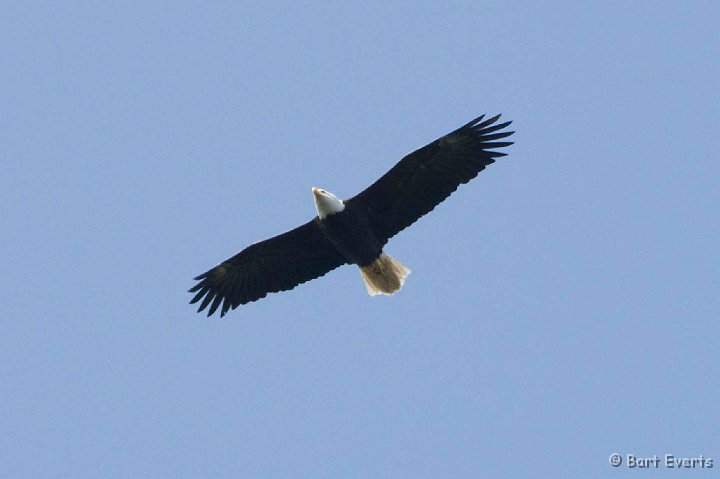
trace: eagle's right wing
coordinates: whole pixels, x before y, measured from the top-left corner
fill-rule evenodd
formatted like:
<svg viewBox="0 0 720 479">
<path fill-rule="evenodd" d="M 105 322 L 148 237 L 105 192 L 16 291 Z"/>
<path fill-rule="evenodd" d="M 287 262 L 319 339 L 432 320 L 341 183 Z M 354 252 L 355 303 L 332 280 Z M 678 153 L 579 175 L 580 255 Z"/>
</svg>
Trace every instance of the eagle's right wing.
<svg viewBox="0 0 720 479">
<path fill-rule="evenodd" d="M 195 294 L 190 303 L 195 303 L 202 299 L 198 312 L 203 311 L 209 304 L 208 316 L 212 315 L 222 303 L 221 316 L 225 315 L 229 309 L 263 298 L 269 293 L 292 289 L 299 284 L 317 278 L 347 262 L 320 230 L 316 218 L 310 222 L 277 236 L 251 245 L 232 257 L 206 272 L 194 278 L 198 283 L 188 291 Z"/>
</svg>

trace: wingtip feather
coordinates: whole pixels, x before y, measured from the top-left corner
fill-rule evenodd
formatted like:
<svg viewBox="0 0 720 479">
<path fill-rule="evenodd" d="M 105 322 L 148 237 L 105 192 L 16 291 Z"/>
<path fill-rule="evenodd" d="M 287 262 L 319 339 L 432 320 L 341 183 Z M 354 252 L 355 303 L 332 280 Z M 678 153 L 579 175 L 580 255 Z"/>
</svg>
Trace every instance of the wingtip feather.
<svg viewBox="0 0 720 479">
<path fill-rule="evenodd" d="M 207 289 L 203 288 L 195 294 L 195 296 L 191 299 L 189 304 L 194 304 L 200 300 L 207 292 Z"/>
<path fill-rule="evenodd" d="M 481 121 L 482 121 L 485 116 L 485 114 L 482 114 L 466 124 L 461 128 L 466 128 L 474 125 Z"/>
<path fill-rule="evenodd" d="M 483 143 L 483 148 L 485 149 L 504 148 L 509 146 L 513 144 L 513 142 L 486 142 L 488 143 Z"/>
<path fill-rule="evenodd" d="M 474 128 L 479 129 L 481 129 L 494 123 L 501 117 L 501 114 L 497 114 L 497 115 L 482 122 L 477 124 Z"/>
</svg>

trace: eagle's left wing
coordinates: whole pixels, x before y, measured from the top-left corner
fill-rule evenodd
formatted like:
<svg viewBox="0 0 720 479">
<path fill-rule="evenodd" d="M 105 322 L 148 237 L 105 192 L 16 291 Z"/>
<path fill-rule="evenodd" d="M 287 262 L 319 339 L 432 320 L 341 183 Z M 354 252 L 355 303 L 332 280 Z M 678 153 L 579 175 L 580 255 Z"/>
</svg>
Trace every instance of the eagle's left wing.
<svg viewBox="0 0 720 479">
<path fill-rule="evenodd" d="M 507 155 L 493 150 L 511 145 L 513 142 L 495 141 L 512 135 L 513 131 L 500 131 L 512 122 L 495 123 L 501 115 L 483 121 L 484 114 L 458 129 L 407 155 L 383 176 L 362 192 L 345 202 L 365 211 L 378 238 L 383 243 L 430 211 L 457 189 L 460 184 L 467 183 L 495 159 Z"/>
</svg>

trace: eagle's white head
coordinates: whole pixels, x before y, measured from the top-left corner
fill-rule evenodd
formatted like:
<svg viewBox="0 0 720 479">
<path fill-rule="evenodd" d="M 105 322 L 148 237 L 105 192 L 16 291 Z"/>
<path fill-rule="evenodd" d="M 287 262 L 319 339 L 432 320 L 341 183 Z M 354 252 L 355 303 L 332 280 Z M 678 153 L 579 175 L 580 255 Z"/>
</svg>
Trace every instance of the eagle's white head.
<svg viewBox="0 0 720 479">
<path fill-rule="evenodd" d="M 320 219 L 324 219 L 326 216 L 343 211 L 345 207 L 344 203 L 333 194 L 325 190 L 319 188 L 313 187 L 312 191 L 314 198 L 316 208 Z"/>
</svg>

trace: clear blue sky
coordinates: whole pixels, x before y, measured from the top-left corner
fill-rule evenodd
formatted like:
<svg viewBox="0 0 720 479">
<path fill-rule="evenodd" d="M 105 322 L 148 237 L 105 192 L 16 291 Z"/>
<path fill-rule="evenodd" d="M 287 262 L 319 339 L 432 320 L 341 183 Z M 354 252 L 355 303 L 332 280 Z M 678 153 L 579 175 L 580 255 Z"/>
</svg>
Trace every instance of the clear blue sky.
<svg viewBox="0 0 720 479">
<path fill-rule="evenodd" d="M 720 324 L 720 199 L 719 4 L 715 2 L 363 2 L 329 5 L 294 2 L 9 2 L 0 19 L 1 278 L 0 391 L 0 478 L 319 478 L 636 477 L 640 472 L 608 465 L 609 454 L 711 456 L 720 470 Z M 221 320 L 197 315 L 187 292 L 195 276 L 251 243 L 292 228 L 315 215 L 310 186 L 320 186 L 346 198 L 364 188 L 406 154 L 484 112 L 512 118 L 516 132 L 510 153 L 389 244 L 386 250 L 414 270 L 402 291 L 393 297 L 369 298 L 356 268 L 346 267 L 294 290 L 239 308 Z M 652 477 L 676 477 L 679 472 L 661 467 Z"/>
</svg>

